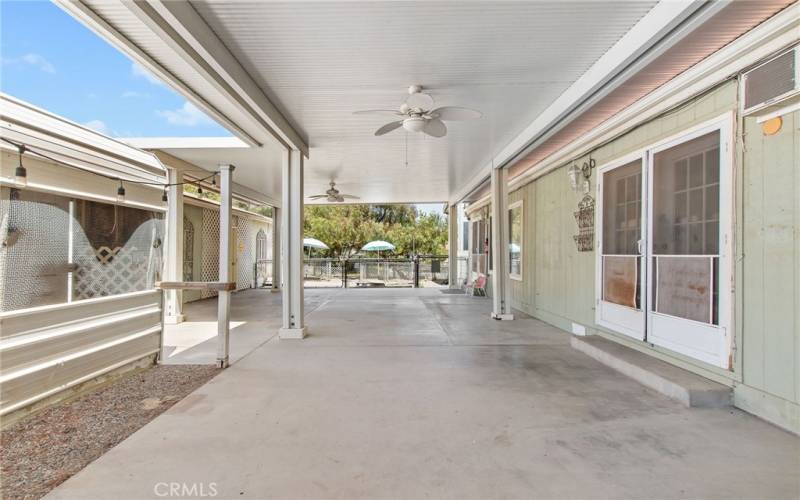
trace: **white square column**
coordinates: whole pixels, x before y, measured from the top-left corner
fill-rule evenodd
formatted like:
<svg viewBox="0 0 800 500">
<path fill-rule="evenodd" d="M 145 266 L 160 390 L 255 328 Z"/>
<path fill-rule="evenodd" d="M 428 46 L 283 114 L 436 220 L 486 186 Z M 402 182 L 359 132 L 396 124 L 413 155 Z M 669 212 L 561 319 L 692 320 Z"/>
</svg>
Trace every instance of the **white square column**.
<svg viewBox="0 0 800 500">
<path fill-rule="evenodd" d="M 232 236 L 232 173 L 235 167 L 231 165 L 220 165 L 220 225 L 219 276 L 219 281 L 224 283 L 234 281 L 231 268 L 233 259 Z M 221 368 L 227 367 L 229 362 L 230 310 L 231 291 L 223 290 L 218 292 L 218 333 L 217 366 Z"/>
<path fill-rule="evenodd" d="M 282 293 L 283 325 L 279 332 L 279 339 L 303 339 L 307 333 L 304 323 L 303 254 L 303 198 L 304 194 L 303 181 L 303 157 L 300 151 L 290 150 L 283 153 L 282 178 L 282 200 L 281 241 L 282 255 L 281 261 Z"/>
<path fill-rule="evenodd" d="M 271 264 L 272 270 L 272 285 L 271 292 L 278 292 L 281 288 L 281 264 L 282 258 L 281 251 L 282 247 L 281 222 L 281 218 L 284 210 L 277 207 L 272 207 L 272 260 Z"/>
<path fill-rule="evenodd" d="M 184 258 L 183 237 L 183 214 L 184 210 L 183 189 L 183 176 L 181 172 L 173 168 L 168 168 L 167 208 L 166 233 L 166 254 L 164 276 L 164 281 L 171 281 L 176 282 L 183 281 L 183 262 Z M 182 312 L 182 290 L 165 290 L 164 320 L 165 324 L 176 324 L 185 321 L 185 316 Z"/>
<path fill-rule="evenodd" d="M 514 320 L 510 305 L 509 254 L 509 227 L 507 170 L 503 168 L 493 168 L 491 173 L 492 239 L 492 260 L 493 264 L 492 283 L 492 299 L 493 305 L 491 317 L 500 320 Z"/>
<path fill-rule="evenodd" d="M 448 270 L 449 274 L 448 281 L 450 289 L 461 289 L 461 284 L 458 280 L 458 218 L 458 204 L 449 205 L 448 212 Z"/>
</svg>

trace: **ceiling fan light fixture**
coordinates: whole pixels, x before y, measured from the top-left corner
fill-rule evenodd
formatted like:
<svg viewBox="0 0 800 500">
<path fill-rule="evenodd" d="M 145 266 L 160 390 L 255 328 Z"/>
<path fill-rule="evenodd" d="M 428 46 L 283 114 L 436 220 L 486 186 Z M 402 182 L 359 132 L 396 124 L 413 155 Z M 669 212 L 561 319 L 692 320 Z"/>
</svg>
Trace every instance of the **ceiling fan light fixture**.
<svg viewBox="0 0 800 500">
<path fill-rule="evenodd" d="M 427 120 L 421 117 L 412 117 L 404 120 L 403 123 L 403 128 L 410 132 L 418 132 L 422 131 L 426 124 Z"/>
</svg>

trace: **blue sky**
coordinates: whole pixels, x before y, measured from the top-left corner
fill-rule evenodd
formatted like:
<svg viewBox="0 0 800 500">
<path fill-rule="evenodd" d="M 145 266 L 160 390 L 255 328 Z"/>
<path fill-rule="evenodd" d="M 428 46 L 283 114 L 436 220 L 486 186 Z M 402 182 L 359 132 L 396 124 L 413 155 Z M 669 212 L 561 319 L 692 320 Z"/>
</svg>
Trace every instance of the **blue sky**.
<svg viewBox="0 0 800 500">
<path fill-rule="evenodd" d="M 6 93 L 113 137 L 178 136 L 227 136 L 231 134 L 206 116 L 199 110 L 52 3 L 40 0 L 26 1 L 0 0 L 0 90 Z M 417 205 L 421 211 L 441 213 L 441 204 Z"/>
<path fill-rule="evenodd" d="M 177 94 L 171 90 L 56 6 L 47 1 L 14 1 L 0 0 L 0 55 L 2 59 L 0 70 L 0 90 L 13 96 L 109 135 L 119 137 L 158 136 L 221 136 L 230 134 Z"/>
</svg>

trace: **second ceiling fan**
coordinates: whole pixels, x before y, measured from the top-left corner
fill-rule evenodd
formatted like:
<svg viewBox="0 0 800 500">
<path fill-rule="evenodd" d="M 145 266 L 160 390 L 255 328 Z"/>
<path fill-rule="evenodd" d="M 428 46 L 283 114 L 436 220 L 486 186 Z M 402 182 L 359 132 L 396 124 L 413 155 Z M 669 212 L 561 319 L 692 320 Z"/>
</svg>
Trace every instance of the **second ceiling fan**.
<svg viewBox="0 0 800 500">
<path fill-rule="evenodd" d="M 431 109 L 434 102 L 430 95 L 422 92 L 422 87 L 418 85 L 413 85 L 408 88 L 409 98 L 396 110 L 370 110 L 358 111 L 353 114 L 371 114 L 390 115 L 403 118 L 386 124 L 378 129 L 373 135 L 380 136 L 402 127 L 409 132 L 422 132 L 433 137 L 444 137 L 447 133 L 446 121 L 463 121 L 481 118 L 482 114 L 476 110 L 463 107 L 447 106 Z"/>
</svg>

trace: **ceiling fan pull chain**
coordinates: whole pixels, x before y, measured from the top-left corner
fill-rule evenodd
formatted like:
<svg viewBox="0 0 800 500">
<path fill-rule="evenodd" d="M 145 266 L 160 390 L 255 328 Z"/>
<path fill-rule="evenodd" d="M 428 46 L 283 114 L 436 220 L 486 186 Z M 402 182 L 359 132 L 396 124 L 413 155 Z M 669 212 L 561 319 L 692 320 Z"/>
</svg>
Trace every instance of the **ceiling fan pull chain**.
<svg viewBox="0 0 800 500">
<path fill-rule="evenodd" d="M 408 133 L 409 132 L 405 131 L 405 166 L 407 169 L 408 165 Z"/>
</svg>

